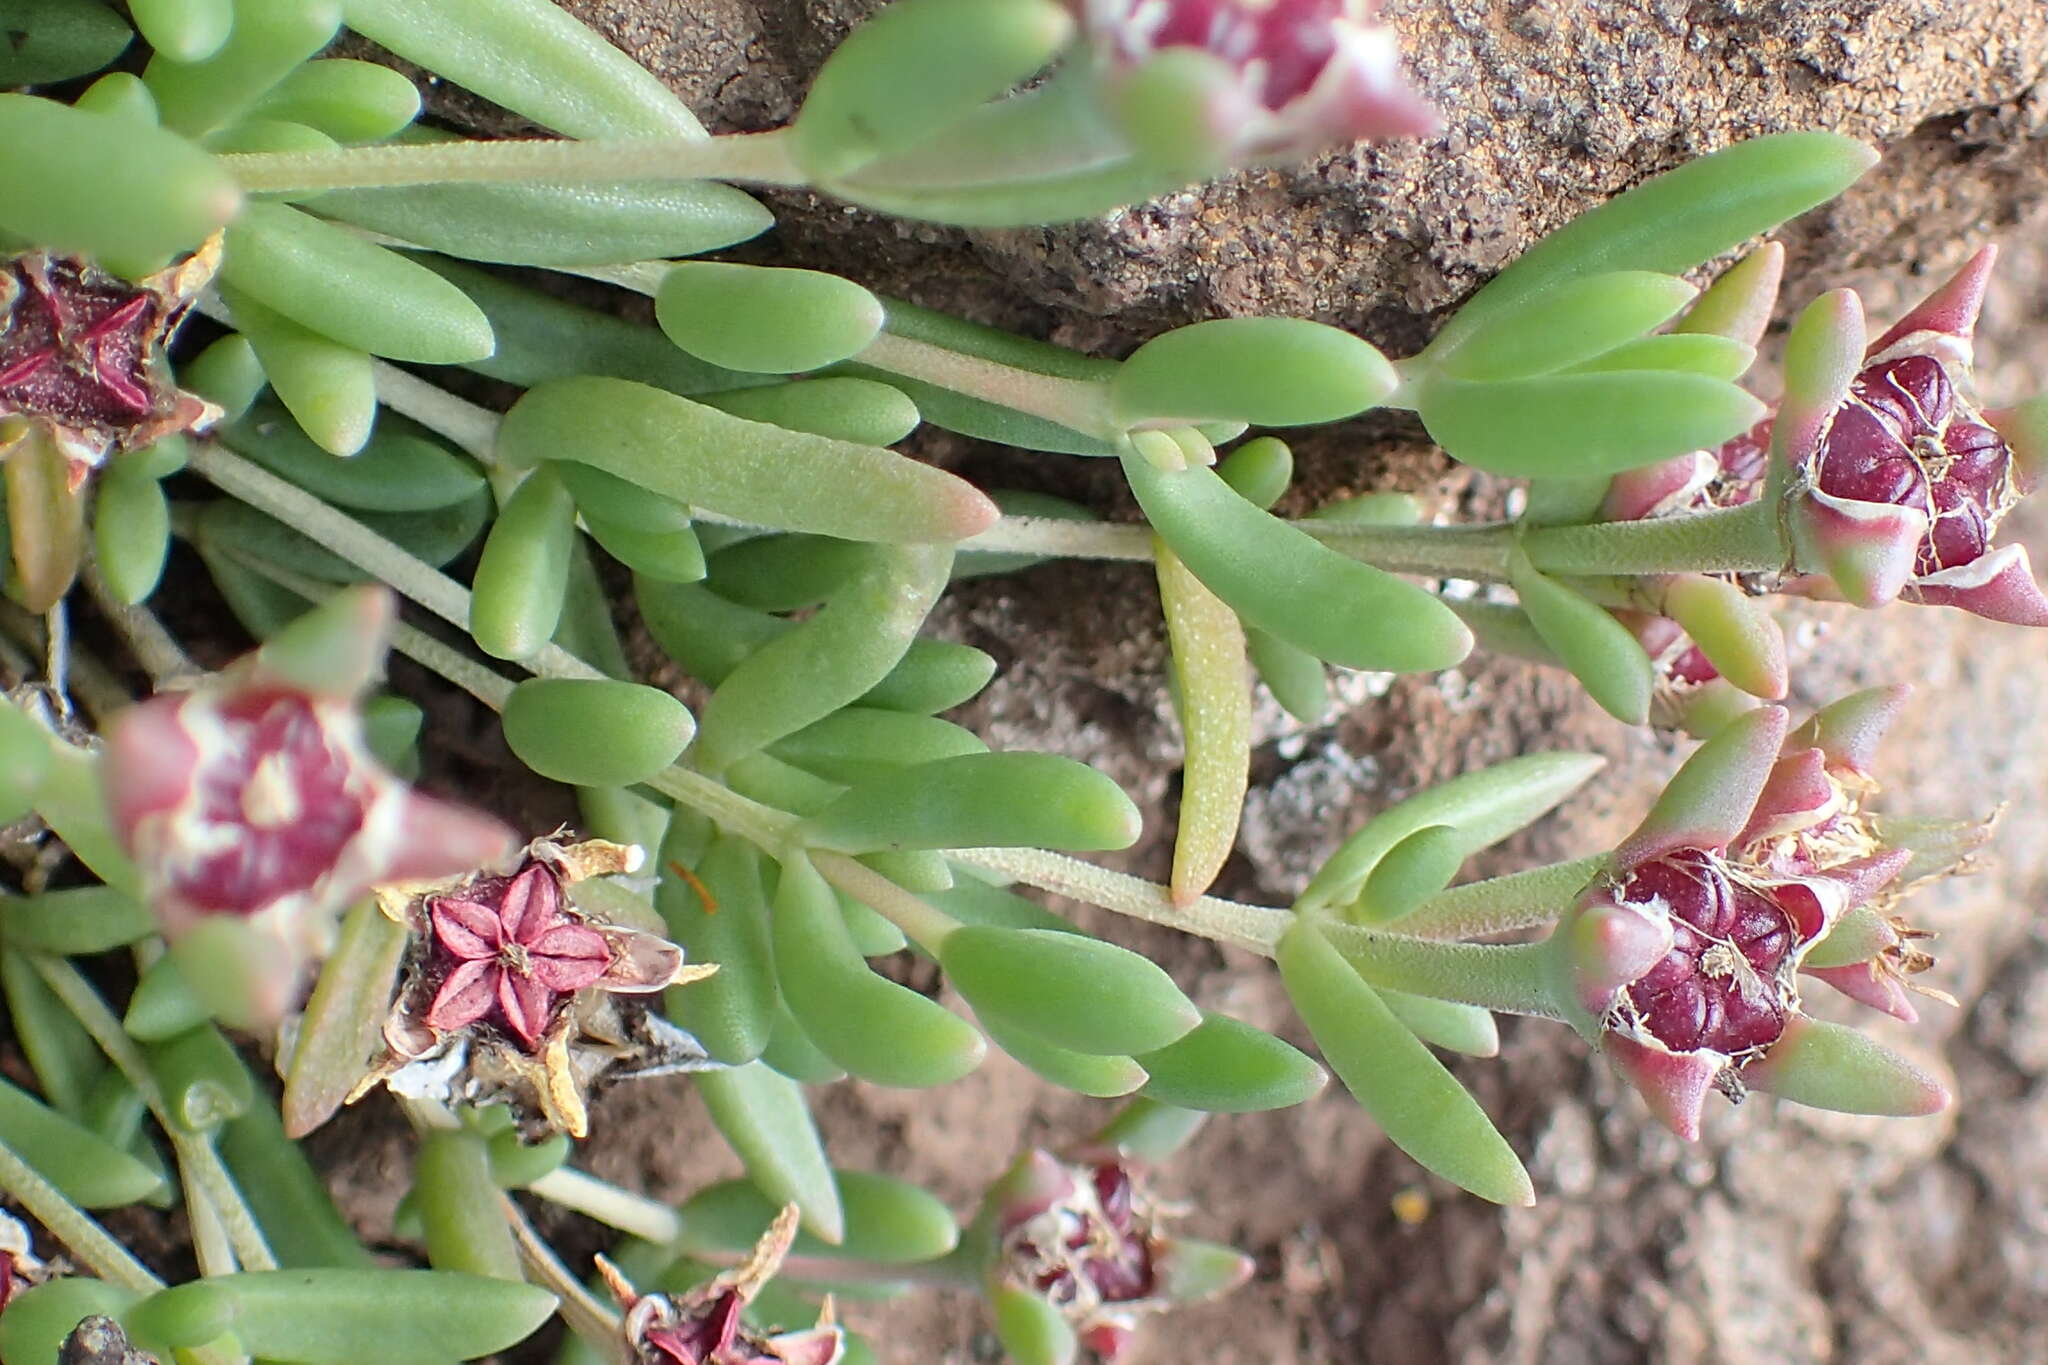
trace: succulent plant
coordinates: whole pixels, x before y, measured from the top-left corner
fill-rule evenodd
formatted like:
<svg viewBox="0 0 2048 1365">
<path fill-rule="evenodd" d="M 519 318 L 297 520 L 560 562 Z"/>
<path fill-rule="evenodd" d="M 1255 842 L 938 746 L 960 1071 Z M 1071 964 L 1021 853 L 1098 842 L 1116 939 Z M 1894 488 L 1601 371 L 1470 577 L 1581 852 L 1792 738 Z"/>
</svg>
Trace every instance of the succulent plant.
<svg viewBox="0 0 2048 1365">
<path fill-rule="evenodd" d="M 1019 1365 L 1119 1356 L 1146 1315 L 1235 1286 L 1251 1268 L 1232 1248 L 1173 1236 L 1149 1180 L 1206 1117 L 1302 1104 L 1335 1074 L 1395 1145 L 1443 1182 L 1505 1205 L 1538 1197 L 1520 1154 L 1436 1052 L 1496 1053 L 1502 1012 L 1570 1023 L 1686 1138 L 1715 1089 L 1862 1113 L 1928 1114 L 1952 1099 L 1934 1070 L 1803 1009 L 1812 980 L 1906 1021 L 1940 979 L 1902 900 L 1986 843 L 1980 820 L 1903 820 L 1879 810 L 1876 742 L 1906 691 L 1855 693 L 1794 726 L 1780 597 L 1959 606 L 2006 623 L 2048 623 L 2023 550 L 1993 537 L 2048 455 L 2045 400 L 1980 409 L 1970 354 L 1991 248 L 1868 347 L 1854 294 L 1824 294 L 1793 323 L 1775 404 L 1742 386 L 1776 305 L 1784 253 L 1766 243 L 1697 289 L 1692 276 L 1855 182 L 1875 155 L 1826 131 L 1758 137 L 1667 170 L 1550 234 L 1461 305 L 1413 356 L 1307 318 L 1222 317 L 1163 332 L 1110 361 L 941 315 L 824 272 L 704 258 L 773 225 L 743 185 L 799 185 L 882 213 L 968 226 L 1045 224 L 1103 213 L 1224 171 L 1436 126 L 1373 6 L 1360 0 L 896 0 L 836 48 L 786 128 L 711 137 L 664 85 L 550 2 L 167 0 L 127 7 L 150 56 L 84 84 L 0 95 L 0 420 L 12 610 L 0 611 L 0 847 L 28 851 L 0 891 L 0 979 L 36 1092 L 0 1085 L 0 1188 L 70 1255 L 68 1275 L 0 1220 L 0 1355 L 13 1358 L 439 1362 L 509 1349 L 560 1314 L 571 1360 L 829 1365 L 870 1356 L 828 1304 L 834 1286 L 980 1294 Z M 1528 752 L 1413 794 L 1349 833 L 1285 908 L 1217 898 L 1251 783 L 1253 675 L 1305 723 L 1329 711 L 1328 669 L 1435 672 L 1479 646 L 1563 666 L 1620 722 L 1682 725 L 1704 741 L 1618 849 L 1455 886 L 1467 861 L 1568 801 L 1601 765 L 1587 754 Z M 1170 877 L 1163 886 L 1072 856 L 1132 847 L 1144 815 L 1102 770 L 956 724 L 998 661 L 928 629 L 952 583 L 1057 558 L 1136 560 L 1157 574 L 1186 759 Z M 1100 1132 L 1017 1158 L 968 1221 L 914 1185 L 832 1165 L 806 1092 L 848 1077 L 907 1090 L 950 1084 L 995 1046 L 1055 1087 L 1120 1104 Z M 1376 410 L 1412 411 L 1450 459 L 1529 485 L 1519 513 L 1492 523 L 1429 525 L 1413 497 L 1383 492 L 1285 517 L 1295 457 L 1278 435 Z M 600 1086 L 685 1072 L 745 1173 L 671 1208 L 570 1166 Z M 382 675 L 388 648 L 497 713 L 510 763 L 575 791 L 579 829 L 525 830 L 411 785 L 447 776 L 444 735 Z M 300 1139 L 380 1085 L 419 1136 L 402 1223 L 428 1269 L 376 1262 L 330 1201 Z M 1110 926 L 1153 922 L 1267 957 L 1322 1059 L 1198 1001 Z M 1112 458 L 1144 521 L 971 482 L 898 448 L 923 423 L 1049 457 Z M 0 80 L 72 81 L 115 60 L 127 22 L 95 0 L 38 0 Z M 323 54 L 343 22 L 365 39 L 560 136 L 483 142 L 418 124 L 419 92 L 391 68 Z M 178 541 L 260 648 L 224 670 L 201 669 L 151 604 Z M 147 1122 L 168 1141 L 200 1274 L 166 1286 L 86 1211 L 173 1196 Z M 616 1314 L 580 1285 L 506 1189 L 633 1234 L 599 1262 Z M 581 275 L 652 298 L 653 327 L 534 287 L 491 266 Z M 923 956 L 953 993 L 934 998 L 876 960 Z M 501 412 L 465 401 L 457 367 L 517 392 Z M 276 1048 L 275 1105 L 236 1044 Z M 1085 930 L 1024 890 L 1098 907 Z M 118 952 L 133 970 L 86 973 L 70 960 Z M 644 623 L 648 648 L 628 652 L 613 611 Z"/>
</svg>

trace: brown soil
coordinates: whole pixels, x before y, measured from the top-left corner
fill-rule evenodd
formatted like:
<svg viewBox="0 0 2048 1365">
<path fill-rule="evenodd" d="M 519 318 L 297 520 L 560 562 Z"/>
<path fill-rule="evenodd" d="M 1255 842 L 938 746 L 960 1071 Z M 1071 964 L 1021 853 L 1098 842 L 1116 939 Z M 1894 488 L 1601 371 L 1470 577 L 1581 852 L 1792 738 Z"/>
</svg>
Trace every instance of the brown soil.
<svg viewBox="0 0 2048 1365">
<path fill-rule="evenodd" d="M 1965 1003 L 1887 1039 L 1953 1067 L 1963 1103 L 1951 1116 L 1910 1122 L 1843 1118 L 1761 1100 L 1712 1112 L 1702 1145 L 1675 1141 L 1561 1028 L 1507 1023 L 1501 1060 L 1456 1064 L 1530 1164 L 1540 1203 L 1506 1213 L 1425 1180 L 1339 1092 L 1284 1114 L 1215 1120 L 1163 1180 L 1196 1235 L 1233 1240 L 1258 1257 L 1256 1280 L 1232 1299 L 1154 1325 L 1140 1362 L 1656 1363 L 2029 1361 L 2048 1346 L 2048 945 L 2034 914 L 2048 881 L 2048 754 L 2041 637 L 1942 611 L 1787 608 L 1802 705 L 1872 682 L 1910 679 L 1921 695 L 1882 762 L 1894 810 L 2009 812 L 1982 875 L 1941 886 L 1915 908 L 1944 935 L 1935 981 Z M 2021 249 L 2048 225 L 2048 9 L 2028 0 L 1389 0 L 1420 81 L 1446 110 L 1451 130 L 1426 142 L 1340 154 L 1300 171 L 1259 172 L 1076 228 L 973 234 L 884 220 L 795 193 L 773 197 L 781 226 L 750 254 L 842 271 L 880 290 L 1111 355 L 1195 317 L 1273 310 L 1350 326 L 1396 353 L 1417 345 L 1450 306 L 1544 231 L 1632 182 L 1739 136 L 1792 127 L 1830 127 L 1886 145 L 1886 162 L 1844 200 L 1791 230 L 1790 297 L 1855 284 L 1881 316 L 1988 235 L 2015 247 L 1981 345 L 1988 396 L 2021 398 L 2048 333 L 2048 251 Z M 1563 676 L 1478 657 L 1439 678 L 1405 679 L 1308 735 L 1273 727 L 1260 753 L 1245 839 L 1222 890 L 1276 900 L 1365 815 L 1426 784 L 1533 748 L 1591 747 L 1615 761 L 1573 810 L 1490 856 L 1488 871 L 1602 848 L 1633 823 L 1679 748 L 1605 720 Z M 1179 754 L 1161 686 L 1156 596 L 1145 572 L 1084 564 L 969 586 L 947 602 L 942 628 L 998 654 L 1004 674 L 964 719 L 998 744 L 1054 748 L 1100 765 L 1148 809 L 1150 836 L 1128 865 L 1163 872 Z M 874 0 L 568 0 L 725 129 L 767 128 L 786 118 L 823 53 Z M 1109 1106 L 1051 1092 L 1000 1055 L 967 1081 L 924 1095 L 843 1083 L 817 1095 L 834 1159 L 920 1180 L 963 1214 L 1020 1145 L 1084 1132 Z M 597 1174 L 669 1200 L 738 1170 L 682 1081 L 617 1089 L 598 1105 L 584 1159 Z M 1303 496 L 1374 486 L 1415 488 L 1465 510 L 1493 505 L 1499 490 L 1454 474 L 1400 421 L 1375 420 L 1303 443 Z M 386 1239 L 408 1164 L 403 1134 L 373 1104 L 316 1135 L 312 1148 L 368 1237 Z M 1117 931 L 1170 966 L 1199 1000 L 1300 1038 L 1265 964 L 1176 934 Z M 890 1362 L 987 1361 L 998 1355 L 972 1301 L 926 1296 L 848 1313 Z M 1118 509 L 1111 472 L 1090 461 L 990 451 L 935 434 L 925 452 L 993 483 L 1050 488 Z M 1420 1223 L 1395 1218 L 1395 1195 L 1421 1189 L 1431 1203 Z M 2048 516 L 2007 530 L 2048 551 Z M 594 1247 L 589 1228 L 555 1219 L 566 1247 Z M 440 734 L 484 733 L 451 711 Z"/>
</svg>

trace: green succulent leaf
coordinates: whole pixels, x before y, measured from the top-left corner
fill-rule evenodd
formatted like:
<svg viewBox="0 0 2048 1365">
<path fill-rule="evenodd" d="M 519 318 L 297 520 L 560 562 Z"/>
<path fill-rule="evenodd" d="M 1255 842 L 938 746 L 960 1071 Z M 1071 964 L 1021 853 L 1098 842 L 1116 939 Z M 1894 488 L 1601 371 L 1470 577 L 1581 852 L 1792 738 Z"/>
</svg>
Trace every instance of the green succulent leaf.
<svg viewBox="0 0 2048 1365">
<path fill-rule="evenodd" d="M 531 389 L 508 412 L 498 434 L 497 454 L 513 467 L 572 457 L 686 504 L 753 524 L 880 542 L 931 542 L 963 539 L 984 529 L 999 515 L 993 504 L 963 480 L 887 450 L 839 441 L 738 418 L 646 385 L 590 376 L 548 382 Z"/>
<path fill-rule="evenodd" d="M 58 83 L 95 72 L 117 60 L 134 35 L 115 12 L 91 0 L 15 0 L 8 15 L 10 40 L 0 47 L 0 88 Z"/>
<path fill-rule="evenodd" d="M 58 1112 L 13 1085 L 0 1080 L 0 1140 L 76 1205 L 91 1209 L 119 1207 L 146 1199 L 162 1188 L 163 1180 L 157 1173 L 77 1121 Z"/>
<path fill-rule="evenodd" d="M 745 1166 L 750 1180 L 777 1207 L 794 1202 L 801 1210 L 803 1228 L 826 1243 L 841 1243 L 846 1233 L 846 1220 L 838 1189 L 800 1085 L 757 1061 L 723 1070 L 696 1073 L 694 1080 L 713 1121 Z"/>
<path fill-rule="evenodd" d="M 692 832 L 678 819 L 662 848 L 655 904 L 670 934 L 691 961 L 717 963 L 719 970 L 710 978 L 668 991 L 665 1009 L 671 1019 L 698 1039 L 715 1059 L 733 1066 L 753 1061 L 767 1045 L 779 997 L 772 958 L 767 901 L 759 855 L 746 843 L 719 834 L 698 857 Z"/>
<path fill-rule="evenodd" d="M 225 41 L 213 53 L 198 61 L 180 61 L 160 52 L 151 59 L 142 76 L 157 104 L 164 127 L 191 137 L 201 137 L 224 127 L 250 110 L 265 95 L 333 39 L 342 19 L 340 0 L 304 0 L 283 6 L 264 0 L 233 0 L 234 17 Z"/>
<path fill-rule="evenodd" d="M 544 465 L 534 470 L 504 502 L 487 538 L 474 576 L 469 625 L 473 637 L 485 652 L 504 660 L 532 657 L 557 631 L 567 591 L 571 558 L 576 541 L 576 507 L 567 487 L 552 467 Z"/>
<path fill-rule="evenodd" d="M 1072 1365 L 1080 1348 L 1073 1329 L 1059 1310 L 1040 1295 L 1008 1283 L 996 1285 L 990 1295 L 996 1333 L 1002 1347 L 1014 1365 Z"/>
<path fill-rule="evenodd" d="M 1129 1056 L 1092 1054 L 1061 1047 L 1000 1016 L 977 1014 L 977 1019 L 990 1040 L 1005 1053 L 1044 1080 L 1074 1093 L 1096 1098 L 1114 1098 L 1133 1093 L 1146 1083 L 1147 1071 Z"/>
<path fill-rule="evenodd" d="M 1768 411 L 1758 399 L 1730 383 L 1680 369 L 1556 374 L 1491 383 L 1439 377 L 1424 378 L 1415 390 L 1416 408 L 1431 437 L 1457 460 L 1494 473 L 1518 477 L 1590 478 L 1618 473 L 1698 449 L 1711 449 L 1754 426 Z"/>
<path fill-rule="evenodd" d="M 1627 725 L 1647 723 L 1656 670 L 1643 646 L 1622 622 L 1569 584 L 1538 572 L 1518 546 L 1509 557 L 1509 577 L 1536 632 L 1602 707 Z"/>
<path fill-rule="evenodd" d="M 249 344 L 276 396 L 308 435 L 322 449 L 334 455 L 352 455 L 368 441 L 379 410 L 371 355 L 310 329 L 223 282 L 218 289 L 241 333 Z"/>
<path fill-rule="evenodd" d="M 793 124 L 792 154 L 812 179 L 833 180 L 891 153 L 909 150 L 1040 70 L 1071 37 L 1075 22 L 1065 9 L 1049 0 L 899 0 L 847 36 L 820 69 Z"/>
<path fill-rule="evenodd" d="M 1171 894 L 1176 903 L 1187 904 L 1207 891 L 1235 846 L 1249 776 L 1252 720 L 1245 632 L 1236 613 L 1197 579 L 1167 545 L 1155 538 L 1154 553 L 1163 611 L 1166 619 L 1185 752 L 1181 798 L 1170 879 Z"/>
<path fill-rule="evenodd" d="M 1526 755 L 1440 784 L 1385 810 L 1350 836 L 1317 872 L 1295 904 L 1299 912 L 1351 901 L 1389 851 L 1425 827 L 1447 826 L 1465 833 L 1468 855 L 1511 834 L 1555 807 L 1605 764 L 1599 755 L 1554 752 Z"/>
<path fill-rule="evenodd" d="M 817 435 L 869 445 L 889 446 L 909 435 L 921 422 L 919 406 L 899 384 L 842 375 L 789 381 L 730 392 L 703 395 L 701 401 L 737 416 Z"/>
<path fill-rule="evenodd" d="M 249 203 L 228 229 L 222 280 L 283 316 L 347 346 L 393 359 L 438 364 L 460 364 L 490 356 L 495 345 L 489 321 L 483 312 L 454 286 L 410 259 L 293 208 L 275 203 Z"/>
<path fill-rule="evenodd" d="M 663 277 L 656 298 L 656 318 L 664 333 L 680 348 L 699 359 L 734 370 L 783 374 L 820 369 L 854 356 L 879 334 L 885 314 L 880 300 L 864 288 L 839 276 L 808 270 L 711 262 L 684 262 L 671 267 Z"/>
<path fill-rule="evenodd" d="M 774 954 L 782 997 L 807 1036 L 832 1061 L 874 1084 L 904 1088 L 925 1088 L 948 1083 L 976 1068 L 986 1048 L 981 1036 L 960 1017 L 922 995 L 875 974 L 851 943 L 836 897 L 805 856 L 785 861 L 774 900 Z"/>
<path fill-rule="evenodd" d="M 1195 467 L 1173 472 L 1159 470 L 1141 454 L 1123 456 L 1124 473 L 1154 529 L 1202 583 L 1252 625 L 1331 662 L 1349 667 L 1395 671 L 1440 669 L 1459 662 L 1471 648 L 1470 634 L 1449 609 L 1433 596 L 1393 576 L 1343 555 L 1248 503 L 1210 469 Z"/>
<path fill-rule="evenodd" d="M 860 782 L 804 824 L 804 838 L 815 846 L 856 853 L 888 849 L 935 849 L 1006 846 L 1092 851 L 1128 847 L 1140 833 L 1141 816 L 1114 781 L 1084 764 L 1051 754 L 1016 752 L 962 755 L 910 766 Z"/>
<path fill-rule="evenodd" d="M 1241 421 L 1261 426 L 1309 425 L 1339 420 L 1380 404 L 1396 390 L 1399 381 L 1390 363 L 1368 343 L 1336 328 L 1304 320 L 1271 317 L 1220 319 L 1180 328 L 1145 343 L 1124 362 L 1109 383 L 1116 419 L 1125 426 L 1176 426 L 1215 420 Z"/>
<path fill-rule="evenodd" d="M 1092 1055 L 1131 1056 L 1153 1052 L 1186 1035 L 1201 1022 L 1201 1014 L 1157 964 L 1127 949 L 1070 932 L 965 926 L 948 933 L 938 951 L 939 963 L 956 989 L 978 1012 L 1035 1034 L 1060 1047 Z"/>
<path fill-rule="evenodd" d="M 1483 1058 L 1497 1056 L 1499 1051 L 1498 1026 L 1492 1013 L 1476 1006 L 1384 989 L 1377 991 L 1389 1011 L 1411 1032 L 1426 1043 L 1465 1055 Z"/>
<path fill-rule="evenodd" d="M 26 94 L 0 93 L 0 184 L 35 187 L 35 193 L 10 192 L 0 199 L 0 230 L 53 250 L 90 256 L 137 271 L 153 268 L 175 253 L 194 249 L 242 208 L 240 192 L 231 177 L 203 150 L 173 133 Z"/>
<path fill-rule="evenodd" d="M 671 90 L 618 47 L 549 0 L 440 0 L 424 7 L 410 0 L 344 0 L 347 26 L 386 49 L 513 112 L 572 138 L 703 137 L 703 128 Z"/>
<path fill-rule="evenodd" d="M 1876 163 L 1877 153 L 1853 139 L 1826 132 L 1787 132 L 1749 139 L 1656 176 L 1550 234 L 1469 299 L 1424 354 L 1441 358 L 1487 322 L 1542 292 L 1570 280 L 1598 273 L 1630 270 L 1680 274 L 1837 195 Z"/>
<path fill-rule="evenodd" d="M 1311 918 L 1298 919 L 1278 944 L 1277 960 L 1288 994 L 1335 1072 L 1396 1145 L 1423 1166 L 1452 1183 L 1501 1205 L 1533 1204 L 1534 1189 L 1520 1161 L 1472 1097 L 1343 959 Z"/>
<path fill-rule="evenodd" d="M 695 728 L 688 709 L 671 694 L 646 685 L 612 680 L 535 678 L 515 686 L 501 715 L 507 742 L 521 761 L 545 777 L 579 786 L 624 786 L 643 781 L 671 765 L 688 745 Z"/>
<path fill-rule="evenodd" d="M 1712 334 L 1675 332 L 1646 337 L 1617 346 L 1567 369 L 1572 373 L 1598 373 L 1669 370 L 1694 373 L 1730 383 L 1748 371 L 1755 358 L 1754 348 L 1740 341 Z"/>
<path fill-rule="evenodd" d="M 1172 1044 L 1136 1059 L 1150 1075 L 1143 1093 L 1153 1099 L 1187 1109 L 1209 1112 L 1251 1112 L 1290 1107 L 1315 1096 L 1327 1082 L 1327 1075 L 1313 1060 L 1279 1038 L 1225 1015 L 1204 1011 L 1201 1024 Z"/>
<path fill-rule="evenodd" d="M 504 1349 L 526 1338 L 554 1312 L 556 1300 L 544 1290 L 518 1282 L 438 1270 L 310 1268 L 214 1276 L 166 1289 L 131 1311 L 148 1312 L 158 1325 L 183 1320 L 188 1329 L 164 1344 L 182 1348 L 203 1345 L 219 1336 L 217 1315 L 224 1309 L 232 1336 L 249 1354 L 298 1365 L 346 1365 L 372 1358 L 398 1365 L 440 1365 L 450 1359 L 468 1359 Z"/>
<path fill-rule="evenodd" d="M 1460 379 L 1493 381 L 1525 378 L 1569 368 L 1636 340 L 1677 314 L 1698 292 L 1676 276 L 1641 270 L 1625 270 L 1567 278 L 1546 291 L 1526 296 L 1513 307 L 1496 311 L 1453 349 L 1439 353 L 1434 360 L 1444 373 Z"/>
<path fill-rule="evenodd" d="M 924 1189 L 879 1173 L 838 1169 L 832 1173 L 846 1217 L 847 1236 L 834 1245 L 801 1231 L 791 1251 L 794 1256 L 852 1260 L 887 1265 L 931 1261 L 952 1251 L 959 1240 L 959 1226 L 944 1204 Z M 752 1182 L 730 1181 L 705 1187 L 679 1208 L 684 1231 L 675 1246 L 686 1253 L 721 1256 L 742 1255 L 751 1250 L 779 1210 Z"/>
<path fill-rule="evenodd" d="M 0 1352 L 5 1359 L 36 1362 L 60 1360 L 63 1344 L 87 1316 L 121 1317 L 143 1297 L 137 1292 L 106 1281 L 81 1275 L 65 1275 L 25 1289 L 9 1300 L 6 1314 L 0 1317 Z"/>
<path fill-rule="evenodd" d="M 407 128 L 419 114 L 421 102 L 417 87 L 402 72 L 375 62 L 342 58 L 312 60 L 297 67 L 257 102 L 254 113 L 260 117 L 309 124 L 340 143 L 378 142 Z"/>
</svg>

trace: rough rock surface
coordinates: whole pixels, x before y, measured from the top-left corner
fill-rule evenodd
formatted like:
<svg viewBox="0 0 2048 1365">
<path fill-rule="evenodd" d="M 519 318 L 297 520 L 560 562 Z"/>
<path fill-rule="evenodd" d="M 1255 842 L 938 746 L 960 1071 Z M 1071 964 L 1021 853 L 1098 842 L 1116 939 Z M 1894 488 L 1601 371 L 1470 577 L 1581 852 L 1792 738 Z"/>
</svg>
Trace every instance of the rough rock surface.
<svg viewBox="0 0 2048 1365">
<path fill-rule="evenodd" d="M 2048 880 L 2048 762 L 2041 637 L 1942 611 L 1901 607 L 1879 615 L 1792 608 L 1799 703 L 1818 703 L 1853 685 L 1905 678 L 1922 692 L 1883 764 L 1898 810 L 2011 809 L 1984 874 L 1944 886 L 1920 910 L 1943 934 L 1937 981 L 1965 1005 L 1886 1035 L 1952 1066 L 1963 1101 L 1955 1116 L 1909 1122 L 1842 1119 L 1764 1100 L 1711 1113 L 1704 1144 L 1679 1144 L 1559 1028 L 1508 1025 L 1502 1061 L 1458 1065 L 1532 1167 L 1539 1205 L 1506 1213 L 1427 1184 L 1338 1093 L 1286 1114 L 1214 1122 L 1167 1179 L 1199 1235 L 1233 1238 L 1259 1256 L 1257 1280 L 1233 1299 L 1155 1326 L 1143 1361 L 1497 1363 L 1931 1362 L 2039 1359 L 2048 1284 L 2048 945 L 2035 914 Z M 2014 0 L 1388 0 L 1420 83 L 1446 110 L 1449 131 L 1429 141 L 1339 154 L 1306 169 L 1257 173 L 1075 228 L 971 234 L 889 221 L 792 193 L 773 199 L 782 224 L 754 253 L 842 271 L 882 290 L 1113 355 L 1163 327 L 1205 316 L 1277 310 L 1350 326 L 1397 353 L 1424 340 L 1443 311 L 1550 227 L 1647 175 L 1746 134 L 1828 127 L 1885 145 L 1885 163 L 1845 199 L 1793 228 L 1790 297 L 1852 283 L 1881 317 L 1989 235 L 2018 248 L 2048 227 L 2048 6 Z M 1535 747 L 1594 747 L 1618 761 L 1572 811 L 1495 856 L 1499 865 L 1598 849 L 1631 825 L 1678 750 L 1605 721 L 1559 676 L 1480 658 L 1455 673 L 1401 681 L 1324 731 L 1275 735 L 1261 751 L 1246 836 L 1226 889 L 1280 897 L 1361 817 L 1422 785 Z M 1154 596 L 1146 575 L 1124 566 L 1065 566 L 961 594 L 950 628 L 1002 658 L 1006 674 L 970 720 L 997 741 L 1056 747 L 1104 766 L 1167 824 L 1177 757 L 1161 694 Z M 763 129 L 787 118 L 815 64 L 873 0 L 571 0 L 722 129 Z M 962 1211 L 1020 1142 L 1070 1137 L 1103 1106 L 1051 1094 L 1000 1057 L 973 1079 L 928 1096 L 842 1085 L 822 1099 L 835 1157 L 919 1178 Z M 681 1083 L 617 1091 L 597 1112 L 598 1173 L 670 1198 L 731 1169 Z M 1495 505 L 1499 491 L 1447 473 L 1410 427 L 1382 420 L 1307 445 L 1310 490 L 1406 485 L 1465 511 Z M 2048 261 L 2016 249 L 1986 323 L 1984 389 L 1997 399 L 2024 396 L 2048 336 Z M 970 1302 L 929 1297 L 850 1312 L 891 1361 L 988 1361 L 995 1353 Z M 1161 933 L 1142 937 L 1202 999 L 1263 1024 L 1290 1026 L 1267 967 Z M 928 452 L 995 481 L 1032 483 L 1117 504 L 1101 466 L 933 442 Z M 393 1148 L 341 1151 L 332 1154 L 371 1205 L 388 1190 Z M 1396 1218 L 1393 1195 L 1429 1189 L 1435 1206 L 1419 1223 Z M 1156 875 L 1165 853 L 1155 836 L 1135 862 Z"/>
</svg>

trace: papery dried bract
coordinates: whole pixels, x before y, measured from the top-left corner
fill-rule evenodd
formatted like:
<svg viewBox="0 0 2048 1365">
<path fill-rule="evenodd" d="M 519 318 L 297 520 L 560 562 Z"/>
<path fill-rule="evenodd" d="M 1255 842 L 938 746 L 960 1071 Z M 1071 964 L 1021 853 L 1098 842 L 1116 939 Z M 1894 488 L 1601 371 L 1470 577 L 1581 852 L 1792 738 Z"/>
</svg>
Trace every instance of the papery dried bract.
<svg viewBox="0 0 2048 1365">
<path fill-rule="evenodd" d="M 609 1261 L 598 1257 L 598 1268 L 624 1312 L 620 1328 L 629 1365 L 835 1365 L 845 1352 L 845 1335 L 835 1323 L 829 1301 L 815 1327 L 788 1332 L 758 1332 L 741 1321 L 745 1308 L 779 1269 L 798 1230 L 798 1209 L 787 1205 L 762 1236 L 745 1263 L 681 1294 L 639 1294 Z"/>
</svg>

